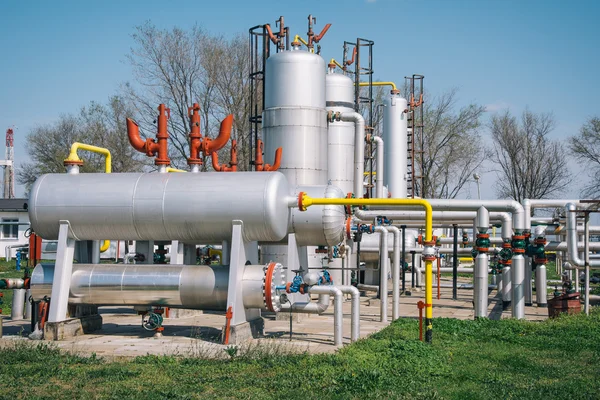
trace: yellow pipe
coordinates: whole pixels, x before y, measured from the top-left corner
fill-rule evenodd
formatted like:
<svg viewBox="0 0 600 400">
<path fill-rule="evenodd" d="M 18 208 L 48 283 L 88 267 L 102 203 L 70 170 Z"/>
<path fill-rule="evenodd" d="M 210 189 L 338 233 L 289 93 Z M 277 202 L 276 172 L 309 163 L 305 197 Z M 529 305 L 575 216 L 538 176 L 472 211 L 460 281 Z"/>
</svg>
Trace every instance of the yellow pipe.
<svg viewBox="0 0 600 400">
<path fill-rule="evenodd" d="M 78 156 L 77 151 L 82 150 L 89 151 L 94 153 L 101 154 L 105 156 L 105 173 L 112 173 L 112 157 L 110 152 L 108 149 L 86 144 L 76 142 L 72 144 L 69 155 L 65 161 L 70 161 L 81 162 L 81 160 Z M 102 253 L 108 250 L 110 246 L 110 240 L 104 240 L 102 245 L 100 248 L 100 252 Z"/>
<path fill-rule="evenodd" d="M 102 253 L 106 251 L 110 248 L 110 241 L 108 240 L 104 240 L 102 246 L 100 248 L 100 252 Z"/>
<path fill-rule="evenodd" d="M 372 82 L 372 86 L 391 86 L 392 88 L 392 90 L 397 90 L 397 88 L 394 82 L 389 81 L 387 82 Z M 369 82 L 361 82 L 360 81 L 359 86 L 369 86 Z"/>
<path fill-rule="evenodd" d="M 336 198 L 312 198 L 305 193 L 301 192 L 298 199 L 298 206 L 301 211 L 305 211 L 310 205 L 331 205 L 354 206 L 422 206 L 425 210 L 425 236 L 426 248 L 433 247 L 432 240 L 433 222 L 431 204 L 427 201 L 422 199 L 376 198 L 361 198 L 357 199 L 353 198 L 348 199 Z M 425 257 L 425 275 L 426 317 L 425 321 L 426 329 L 426 340 L 429 344 L 432 339 L 432 303 L 433 299 L 432 290 L 432 263 L 436 256 L 432 253 L 430 258 Z"/>
<path fill-rule="evenodd" d="M 185 170 L 175 168 L 167 167 L 166 170 L 168 173 L 172 173 L 176 172 L 179 173 L 184 172 L 188 172 Z"/>
<path fill-rule="evenodd" d="M 105 173 L 112 173 L 112 159 L 110 151 L 108 149 L 86 144 L 76 142 L 72 144 L 69 155 L 65 161 L 72 161 L 79 162 L 82 160 L 78 157 L 77 152 L 79 149 L 101 154 L 105 156 Z"/>
<path fill-rule="evenodd" d="M 342 65 L 340 65 L 333 57 L 330 61 L 330 64 L 334 64 L 338 67 L 343 70 L 344 69 Z"/>
<path fill-rule="evenodd" d="M 298 35 L 295 35 L 294 40 L 294 41 L 298 41 L 305 45 L 307 47 L 308 47 L 308 43 L 302 38 Z"/>
</svg>

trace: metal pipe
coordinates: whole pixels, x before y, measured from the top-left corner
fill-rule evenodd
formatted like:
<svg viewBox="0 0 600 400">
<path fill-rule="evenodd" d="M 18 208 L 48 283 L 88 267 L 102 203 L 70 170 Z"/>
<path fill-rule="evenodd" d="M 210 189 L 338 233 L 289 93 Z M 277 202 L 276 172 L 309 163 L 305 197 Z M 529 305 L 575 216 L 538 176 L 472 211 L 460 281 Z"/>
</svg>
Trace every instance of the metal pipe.
<svg viewBox="0 0 600 400">
<path fill-rule="evenodd" d="M 342 338 L 343 314 L 343 293 L 338 287 L 334 286 L 316 286 L 316 285 L 309 288 L 309 293 L 330 295 L 334 295 L 334 344 L 337 346 L 342 346 L 343 344 Z"/>
<path fill-rule="evenodd" d="M 352 286 L 343 286 L 337 286 L 343 294 L 351 294 L 351 341 L 354 342 L 360 339 L 360 291 L 356 287 Z"/>
<path fill-rule="evenodd" d="M 382 138 L 377 136 L 372 136 L 372 141 L 377 143 L 376 158 L 376 169 L 377 173 L 376 180 L 376 192 L 375 197 L 380 198 L 384 197 L 383 189 L 384 175 L 384 142 Z"/>
<path fill-rule="evenodd" d="M 476 258 L 475 263 L 476 263 L 474 273 L 474 314 L 476 318 L 481 317 L 487 317 L 488 301 L 488 294 L 487 290 L 488 282 L 488 267 L 489 261 L 487 253 L 479 253 Z"/>
<path fill-rule="evenodd" d="M 400 262 L 401 264 L 401 242 L 404 247 L 404 243 L 402 239 L 402 235 L 399 229 L 393 226 L 386 226 L 387 231 L 392 232 L 394 236 L 393 251 L 392 282 L 393 286 L 392 291 L 392 322 L 400 317 L 399 312 L 400 273 L 401 269 Z M 386 281 L 387 279 L 387 272 L 386 274 Z M 387 234 L 385 234 L 386 237 L 387 241 Z"/>
<path fill-rule="evenodd" d="M 576 267 L 586 267 L 586 260 L 581 258 L 577 251 L 578 247 L 577 234 L 577 226 L 576 205 L 573 203 L 568 203 L 565 207 L 565 212 L 567 220 L 567 236 L 568 258 L 570 263 Z M 584 236 L 584 256 L 589 253 L 590 246 L 589 241 L 589 236 Z M 600 260 L 591 260 L 588 264 L 591 269 L 600 269 Z"/>
<path fill-rule="evenodd" d="M 522 254 L 514 254 L 512 259 L 511 272 L 512 294 L 511 298 L 512 306 L 512 318 L 525 319 L 524 306 L 525 308 L 524 299 L 524 279 L 525 261 Z"/>
<path fill-rule="evenodd" d="M 474 284 L 463 283 L 457 285 L 457 289 L 462 289 L 471 290 L 474 288 Z M 487 285 L 487 290 L 496 290 L 498 287 L 498 285 L 490 284 Z M 453 284 L 443 284 L 439 285 L 443 288 L 453 288 Z"/>
<path fill-rule="evenodd" d="M 354 160 L 354 194 L 356 198 L 362 198 L 364 192 L 363 187 L 364 165 L 364 152 L 365 130 L 365 122 L 363 116 L 356 112 L 343 112 L 339 114 L 341 122 L 353 122 L 355 126 Z"/>
<path fill-rule="evenodd" d="M 321 314 L 327 310 L 330 304 L 330 296 L 327 294 L 321 294 L 316 302 L 308 301 L 310 302 L 296 302 L 291 304 L 287 303 L 281 305 L 281 312 L 289 312 L 291 307 L 291 312 L 297 313 L 310 314 Z"/>
<path fill-rule="evenodd" d="M 13 289 L 13 295 L 11 311 L 11 320 L 22 320 L 24 316 L 25 296 L 26 290 L 22 288 L 18 289 Z"/>
<path fill-rule="evenodd" d="M 512 297 L 511 270 L 511 266 L 507 265 L 502 268 L 502 293 L 503 309 L 505 309 L 510 305 Z"/>
<path fill-rule="evenodd" d="M 388 241 L 388 232 L 386 228 L 378 225 L 375 229 L 376 232 L 380 232 L 380 243 L 379 260 L 380 278 L 379 287 L 380 309 L 380 322 L 388 322 L 387 307 L 387 300 L 388 296 L 387 289 L 387 279 Z"/>
<path fill-rule="evenodd" d="M 547 307 L 547 269 L 544 264 L 540 264 L 536 266 L 536 300 L 538 307 Z"/>
<path fill-rule="evenodd" d="M 454 224 L 453 227 L 453 292 L 452 296 L 453 300 L 457 300 L 457 284 L 458 262 L 458 225 Z"/>
<path fill-rule="evenodd" d="M 584 310 L 587 316 L 590 310 L 589 311 L 590 279 L 590 266 L 589 247 L 588 243 L 590 239 L 589 232 L 589 213 L 585 212 L 585 218 L 584 242 L 585 246 L 584 250 L 585 272 L 585 289 Z M 600 261 L 598 263 L 600 266 Z"/>
<path fill-rule="evenodd" d="M 458 267 L 457 270 L 458 273 L 467 274 L 474 274 L 476 270 L 476 268 L 466 268 Z M 453 272 L 454 268 L 452 267 L 444 267 L 440 268 L 440 273 L 449 273 Z M 419 272 L 424 272 L 423 268 L 418 268 Z M 488 272 L 491 272 L 491 268 L 488 267 Z"/>
<path fill-rule="evenodd" d="M 82 160 L 78 156 L 77 151 L 81 149 L 103 155 L 105 158 L 105 173 L 112 173 L 112 159 L 110 151 L 108 149 L 91 145 L 80 143 L 75 141 L 70 148 L 70 152 L 68 156 L 64 161 L 67 163 L 82 163 Z"/>
<path fill-rule="evenodd" d="M 367 221 L 379 216 L 384 215 L 389 218 L 399 219 L 404 223 L 407 221 L 424 220 L 424 212 L 413 210 L 387 210 L 383 212 L 379 210 L 370 211 L 366 210 L 355 210 L 354 215 L 359 219 Z M 468 224 L 472 223 L 472 219 L 476 217 L 476 210 L 470 211 L 444 211 L 434 210 L 432 216 L 434 222 L 439 221 L 450 222 L 457 225 L 464 224 Z M 510 239 L 512 236 L 512 221 L 511 214 L 507 212 L 494 211 L 489 213 L 490 220 L 502 222 L 502 238 Z"/>
<path fill-rule="evenodd" d="M 406 277 L 404 265 L 405 265 L 406 247 L 406 226 L 402 224 L 401 228 L 402 232 L 401 244 L 402 244 L 401 254 L 402 270 L 401 268 L 402 274 L 402 292 L 404 293 L 406 289 Z"/>
</svg>

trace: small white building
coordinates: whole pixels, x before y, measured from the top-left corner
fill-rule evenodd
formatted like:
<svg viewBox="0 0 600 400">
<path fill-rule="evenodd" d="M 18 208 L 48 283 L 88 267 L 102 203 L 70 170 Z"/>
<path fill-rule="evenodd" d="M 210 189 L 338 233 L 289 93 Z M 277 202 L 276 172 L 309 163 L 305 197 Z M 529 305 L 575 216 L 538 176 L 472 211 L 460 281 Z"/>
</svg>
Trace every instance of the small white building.
<svg viewBox="0 0 600 400">
<path fill-rule="evenodd" d="M 29 240 L 25 236 L 25 231 L 29 228 L 28 199 L 16 199 L 0 199 L 0 257 L 5 259 L 7 255 L 7 248 L 10 252 L 10 256 L 14 257 L 16 252 L 16 248 L 24 246 L 28 246 Z"/>
</svg>

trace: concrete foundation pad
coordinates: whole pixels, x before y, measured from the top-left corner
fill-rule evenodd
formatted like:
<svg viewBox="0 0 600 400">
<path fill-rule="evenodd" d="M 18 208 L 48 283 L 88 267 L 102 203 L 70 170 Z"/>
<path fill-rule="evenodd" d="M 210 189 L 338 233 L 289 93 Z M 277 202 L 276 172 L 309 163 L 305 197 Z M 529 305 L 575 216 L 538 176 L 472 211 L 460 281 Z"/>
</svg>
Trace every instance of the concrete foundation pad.
<svg viewBox="0 0 600 400">
<path fill-rule="evenodd" d="M 56 341 L 68 339 L 79 336 L 99 330 L 102 328 L 102 317 L 97 314 L 67 320 L 58 322 L 47 322 L 44 327 L 44 339 L 49 340 Z"/>
<path fill-rule="evenodd" d="M 254 320 L 243 323 L 236 325 L 232 325 L 230 328 L 229 341 L 229 345 L 237 345 L 252 339 L 262 337 L 264 336 L 264 330 L 265 324 L 263 318 L 259 318 Z M 226 327 L 224 326 L 222 330 L 222 336 L 224 339 Z"/>
<path fill-rule="evenodd" d="M 381 300 L 376 298 L 372 298 L 367 301 L 367 305 L 371 307 L 380 307 L 381 305 Z"/>
<path fill-rule="evenodd" d="M 201 310 L 187 309 L 169 308 L 169 310 L 168 317 L 165 318 L 174 319 L 185 318 L 202 315 L 203 311 Z"/>
</svg>

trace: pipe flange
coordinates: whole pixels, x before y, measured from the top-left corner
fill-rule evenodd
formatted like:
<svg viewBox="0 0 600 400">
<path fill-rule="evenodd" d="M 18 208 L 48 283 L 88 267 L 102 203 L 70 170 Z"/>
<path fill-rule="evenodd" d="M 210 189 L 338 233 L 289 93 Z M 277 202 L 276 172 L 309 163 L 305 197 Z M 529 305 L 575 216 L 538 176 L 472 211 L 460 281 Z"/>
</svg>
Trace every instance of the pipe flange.
<svg viewBox="0 0 600 400">
<path fill-rule="evenodd" d="M 277 293 L 276 287 L 281 286 L 285 284 L 285 275 L 282 264 L 272 262 L 267 265 L 263 282 L 263 300 L 266 309 L 273 312 L 277 312 L 281 311 L 281 301 L 280 297 Z"/>
</svg>

